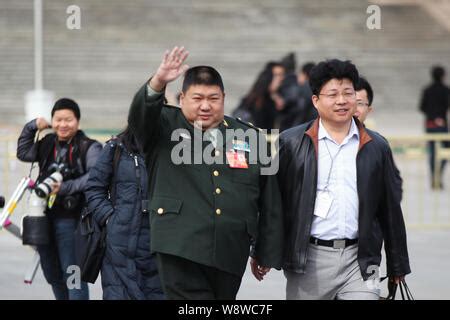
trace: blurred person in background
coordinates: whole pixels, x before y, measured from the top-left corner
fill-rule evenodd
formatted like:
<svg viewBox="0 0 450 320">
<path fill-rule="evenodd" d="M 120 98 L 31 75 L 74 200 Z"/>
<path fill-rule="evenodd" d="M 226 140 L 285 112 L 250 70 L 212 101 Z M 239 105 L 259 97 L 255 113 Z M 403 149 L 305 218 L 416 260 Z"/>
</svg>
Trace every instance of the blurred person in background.
<svg viewBox="0 0 450 320">
<path fill-rule="evenodd" d="M 368 116 L 373 110 L 373 105 L 374 93 L 372 87 L 366 78 L 360 76 L 358 82 L 355 87 L 356 91 L 356 111 L 354 115 L 365 127 L 365 122 Z M 395 180 L 400 195 L 400 199 L 402 199 L 403 189 L 402 190 L 403 180 L 401 177 L 399 169 L 395 163 L 394 159 L 392 159 L 395 175 Z"/>
<path fill-rule="evenodd" d="M 360 122 L 364 124 L 366 120 L 368 115 L 372 112 L 373 109 L 372 104 L 374 95 L 373 90 L 370 84 L 364 77 L 360 77 L 357 85 L 356 86 L 356 103 L 357 107 L 356 111 L 354 115 L 357 117 Z"/>
<path fill-rule="evenodd" d="M 314 62 L 308 62 L 302 65 L 301 70 L 298 76 L 298 80 L 300 87 L 300 98 L 301 100 L 300 105 L 303 111 L 302 111 L 304 115 L 303 122 L 307 122 L 315 119 L 318 115 L 317 111 L 313 104 L 312 99 L 312 93 L 309 81 L 310 77 L 310 73 L 315 64 Z"/>
<path fill-rule="evenodd" d="M 274 128 L 278 110 L 284 103 L 281 97 L 277 92 L 284 78 L 285 72 L 284 66 L 277 62 L 268 62 L 258 76 L 249 93 L 242 99 L 240 104 L 233 113 L 234 118 L 235 117 L 251 123 L 257 127 L 263 129 L 270 129 Z"/>
<path fill-rule="evenodd" d="M 295 54 L 291 52 L 281 60 L 281 64 L 285 67 L 286 74 L 278 90 L 278 93 L 281 98 L 277 109 L 278 113 L 277 118 L 277 126 L 280 130 L 280 132 L 296 125 L 303 123 L 304 116 L 300 104 L 301 101 L 300 94 L 301 89 L 297 79 L 296 68 L 296 59 Z"/>
<path fill-rule="evenodd" d="M 448 125 L 448 120 L 447 113 L 450 106 L 449 96 L 450 92 L 449 87 L 445 85 L 444 81 L 445 75 L 445 69 L 441 66 L 433 66 L 431 70 L 432 83 L 423 90 L 419 107 L 421 112 L 425 114 L 425 129 L 427 133 L 435 134 L 442 133 L 444 134 L 449 132 Z M 431 173 L 431 184 L 433 189 L 443 189 L 442 178 L 442 174 L 446 163 L 443 159 L 440 164 L 440 171 L 441 175 L 439 178 L 440 184 L 436 186 L 434 182 L 435 164 L 435 142 L 431 141 L 428 142 L 429 162 Z M 450 145 L 448 142 L 443 144 L 446 146 Z"/>
<path fill-rule="evenodd" d="M 284 79 L 278 91 L 284 103 L 278 108 L 279 112 L 279 124 L 280 132 L 290 128 L 301 124 L 316 118 L 317 114 L 312 102 L 312 93 L 309 84 L 309 73 L 314 64 L 311 62 L 304 64 L 298 74 L 295 73 L 296 65 L 294 53 L 291 53 L 282 59 L 282 63 L 287 71 Z"/>
<path fill-rule="evenodd" d="M 314 65 L 312 62 L 305 63 L 298 74 L 295 74 L 295 57 L 294 53 L 291 53 L 283 58 L 281 62 L 287 71 L 289 70 L 278 91 L 281 98 L 281 103 L 278 104 L 279 117 L 279 124 L 280 132 L 296 126 L 314 119 L 317 117 L 317 112 L 312 102 L 312 94 L 311 89 L 309 86 L 309 73 Z"/>
</svg>

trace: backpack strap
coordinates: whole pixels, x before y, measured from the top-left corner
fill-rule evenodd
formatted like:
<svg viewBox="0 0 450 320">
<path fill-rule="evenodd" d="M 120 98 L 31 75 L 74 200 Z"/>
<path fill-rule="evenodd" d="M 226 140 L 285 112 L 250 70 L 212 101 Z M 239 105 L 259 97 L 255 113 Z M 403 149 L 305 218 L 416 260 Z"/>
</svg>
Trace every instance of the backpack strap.
<svg viewBox="0 0 450 320">
<path fill-rule="evenodd" d="M 90 147 L 94 142 L 98 142 L 98 141 L 91 139 L 85 135 L 83 131 L 79 130 L 75 136 L 73 141 L 75 146 L 78 148 L 78 156 L 81 161 L 81 162 L 83 173 L 87 173 L 86 163 L 86 159 L 87 153 Z"/>
<path fill-rule="evenodd" d="M 82 164 L 83 170 L 85 173 L 87 170 L 86 165 L 86 160 L 87 152 L 91 145 L 97 141 L 90 139 L 86 140 L 88 141 L 83 141 L 80 146 L 80 156 Z"/>
</svg>

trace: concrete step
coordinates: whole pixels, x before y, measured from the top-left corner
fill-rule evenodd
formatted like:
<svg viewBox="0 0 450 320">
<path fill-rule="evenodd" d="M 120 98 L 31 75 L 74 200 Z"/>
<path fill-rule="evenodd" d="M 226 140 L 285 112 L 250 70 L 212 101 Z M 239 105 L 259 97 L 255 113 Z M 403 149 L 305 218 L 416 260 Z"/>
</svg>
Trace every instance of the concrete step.
<svg viewBox="0 0 450 320">
<path fill-rule="evenodd" d="M 71 96 L 83 102 L 83 107 L 90 116 L 84 119 L 87 125 L 103 124 L 104 109 L 110 109 L 108 124 L 121 122 L 123 110 L 127 108 L 135 91 L 158 66 L 164 50 L 176 44 L 184 44 L 190 51 L 189 65 L 212 64 L 223 74 L 227 93 L 226 112 L 230 112 L 249 89 L 258 73 L 267 61 L 279 59 L 288 52 L 295 51 L 299 63 L 311 60 L 315 61 L 335 57 L 352 60 L 374 86 L 378 111 L 407 110 L 416 105 L 421 89 L 428 81 L 428 69 L 432 63 L 442 63 L 449 68 L 450 39 L 448 31 L 421 6 L 400 4 L 382 7 L 382 30 L 367 30 L 366 25 L 368 2 L 349 0 L 340 1 L 328 0 L 314 2 L 305 0 L 287 0 L 281 1 L 263 0 L 197 1 L 137 0 L 126 2 L 115 0 L 77 0 L 82 12 L 82 29 L 73 31 L 65 28 L 67 3 L 54 0 L 45 0 L 44 5 L 44 43 L 45 87 L 55 92 L 56 96 Z M 0 105 L 2 109 L 2 120 L 19 114 L 17 103 L 23 103 L 23 94 L 33 86 L 33 12 L 29 0 L 3 0 L 0 4 Z M 174 91 L 179 90 L 179 82 L 172 87 Z M 13 110 L 8 109 L 13 101 L 16 105 Z"/>
</svg>

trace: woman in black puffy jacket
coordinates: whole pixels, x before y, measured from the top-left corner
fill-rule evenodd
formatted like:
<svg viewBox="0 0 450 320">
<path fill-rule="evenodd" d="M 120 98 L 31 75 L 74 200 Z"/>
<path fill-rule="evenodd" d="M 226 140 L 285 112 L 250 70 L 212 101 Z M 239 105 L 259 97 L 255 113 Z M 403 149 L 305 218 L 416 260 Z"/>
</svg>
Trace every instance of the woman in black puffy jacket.
<svg viewBox="0 0 450 320">
<path fill-rule="evenodd" d="M 150 238 L 149 215 L 146 207 L 148 191 L 147 172 L 144 160 L 141 154 L 138 142 L 127 127 L 118 137 L 107 142 L 95 166 L 91 169 L 88 182 L 85 191 L 89 210 L 93 210 L 93 217 L 99 225 L 106 225 L 107 231 L 107 246 L 101 270 L 103 294 L 103 299 L 135 299 L 142 300 L 146 299 L 157 300 L 164 299 L 156 264 L 155 256 L 150 253 Z M 114 166 L 115 153 L 118 160 Z"/>
</svg>

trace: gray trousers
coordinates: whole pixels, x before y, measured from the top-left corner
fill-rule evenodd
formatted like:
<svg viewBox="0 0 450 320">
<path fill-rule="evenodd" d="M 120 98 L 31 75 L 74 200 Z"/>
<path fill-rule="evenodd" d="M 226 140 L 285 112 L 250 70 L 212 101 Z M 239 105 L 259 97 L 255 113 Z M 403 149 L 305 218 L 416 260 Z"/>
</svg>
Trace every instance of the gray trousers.
<svg viewBox="0 0 450 320">
<path fill-rule="evenodd" d="M 313 244 L 309 244 L 305 274 L 300 274 L 288 271 L 283 271 L 287 279 L 286 292 L 286 300 L 378 300 L 380 295 L 379 282 L 379 278 L 364 281 L 357 261 L 357 256 L 358 244 L 353 245 L 343 249 L 337 249 Z"/>
</svg>

